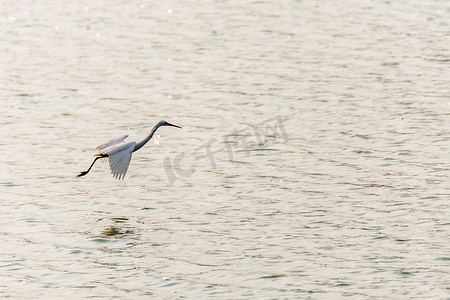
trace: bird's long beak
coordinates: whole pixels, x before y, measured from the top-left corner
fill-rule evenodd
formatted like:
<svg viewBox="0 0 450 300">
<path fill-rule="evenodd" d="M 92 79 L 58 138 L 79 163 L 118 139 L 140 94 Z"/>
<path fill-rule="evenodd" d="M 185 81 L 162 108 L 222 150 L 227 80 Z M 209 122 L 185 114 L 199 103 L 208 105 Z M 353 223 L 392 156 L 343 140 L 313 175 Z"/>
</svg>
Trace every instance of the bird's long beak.
<svg viewBox="0 0 450 300">
<path fill-rule="evenodd" d="M 179 128 L 183 128 L 177 125 L 171 124 L 167 122 L 166 126 L 167 124 L 167 126 L 171 126 Z"/>
</svg>

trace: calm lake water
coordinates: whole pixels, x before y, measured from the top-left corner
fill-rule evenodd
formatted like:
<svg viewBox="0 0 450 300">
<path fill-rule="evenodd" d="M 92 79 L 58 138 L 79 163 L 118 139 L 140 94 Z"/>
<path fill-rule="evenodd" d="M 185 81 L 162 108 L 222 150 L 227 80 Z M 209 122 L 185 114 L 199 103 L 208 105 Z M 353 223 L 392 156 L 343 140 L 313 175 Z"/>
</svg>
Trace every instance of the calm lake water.
<svg viewBox="0 0 450 300">
<path fill-rule="evenodd" d="M 1 1 L 0 60 L 0 155 L 1 159 L 0 182 L 0 297 L 44 299 L 102 298 L 109 299 L 306 299 L 450 299 L 450 54 L 450 1 L 410 1 L 176 1 Z M 161 118 L 184 128 L 161 127 L 157 138 L 134 154 L 125 181 L 113 180 L 107 165 L 97 164 L 85 178 L 74 177 L 91 164 L 96 146 L 111 138 L 129 133 L 128 141 L 140 141 Z"/>
</svg>

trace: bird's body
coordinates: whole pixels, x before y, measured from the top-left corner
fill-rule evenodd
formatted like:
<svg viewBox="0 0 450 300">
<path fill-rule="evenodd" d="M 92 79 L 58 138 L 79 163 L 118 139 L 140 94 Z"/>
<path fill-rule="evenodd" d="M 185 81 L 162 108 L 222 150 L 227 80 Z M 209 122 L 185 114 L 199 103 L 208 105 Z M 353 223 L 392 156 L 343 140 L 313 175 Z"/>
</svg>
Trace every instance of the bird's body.
<svg viewBox="0 0 450 300">
<path fill-rule="evenodd" d="M 101 158 L 104 157 L 108 157 L 110 168 L 114 178 L 119 179 L 123 179 L 128 169 L 129 164 L 137 142 L 125 142 L 124 140 L 126 137 L 121 140 L 112 140 L 105 144 L 108 146 L 100 146 L 98 149 L 98 153 L 94 155 Z"/>
<path fill-rule="evenodd" d="M 162 120 L 154 126 L 149 135 L 139 143 L 133 142 L 124 142 L 128 135 L 125 135 L 111 140 L 97 147 L 98 152 L 94 155 L 96 157 L 88 170 L 80 173 L 77 177 L 85 176 L 90 170 L 98 159 L 107 159 L 112 173 L 113 177 L 120 180 L 124 178 L 129 166 L 133 152 L 137 151 L 151 139 L 158 128 L 162 126 L 171 126 L 181 128 L 180 126 L 174 125 Z"/>
</svg>

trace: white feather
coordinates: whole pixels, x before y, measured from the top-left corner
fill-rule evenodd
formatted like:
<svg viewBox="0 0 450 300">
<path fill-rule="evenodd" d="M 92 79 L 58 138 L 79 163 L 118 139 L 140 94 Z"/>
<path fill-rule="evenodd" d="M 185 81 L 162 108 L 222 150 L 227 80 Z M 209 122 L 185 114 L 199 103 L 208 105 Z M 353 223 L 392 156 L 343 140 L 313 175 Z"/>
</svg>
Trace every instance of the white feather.
<svg viewBox="0 0 450 300">
<path fill-rule="evenodd" d="M 96 149 L 101 150 L 111 146 L 117 144 L 123 143 L 124 141 L 128 136 L 129 135 L 124 135 L 117 138 L 113 139 L 98 146 Z"/>
<path fill-rule="evenodd" d="M 121 143 L 112 145 L 108 147 L 100 149 L 100 153 L 108 155 L 109 163 L 111 172 L 114 178 L 119 179 L 119 180 L 124 178 L 129 166 L 131 160 L 132 154 L 136 144 L 135 142 L 131 142 L 127 143 L 123 142 Z"/>
</svg>

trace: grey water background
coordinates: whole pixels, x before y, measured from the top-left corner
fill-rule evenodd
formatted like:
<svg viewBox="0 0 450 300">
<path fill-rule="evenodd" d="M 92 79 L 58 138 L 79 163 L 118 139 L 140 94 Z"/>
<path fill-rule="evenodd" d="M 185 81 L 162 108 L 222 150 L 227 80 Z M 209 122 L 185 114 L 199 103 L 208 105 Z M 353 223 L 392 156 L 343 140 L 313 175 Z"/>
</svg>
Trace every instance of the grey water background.
<svg viewBox="0 0 450 300">
<path fill-rule="evenodd" d="M 449 77 L 450 1 L 410 1 L 180 1 L 19 1 L 0 1 L 0 133 L 0 297 L 13 298 L 200 299 L 204 298 L 241 299 L 450 299 Z M 107 166 L 99 164 L 83 179 L 74 176 L 89 167 L 96 146 L 113 137 L 130 133 L 129 141 L 142 139 L 161 118 L 184 128 L 159 128 L 159 145 L 152 142 L 134 154 L 125 181 L 113 180 Z M 279 119 L 288 138 L 283 138 L 280 129 L 268 130 Z M 202 146 L 211 142 L 215 166 Z M 253 128 L 265 133 L 258 137 Z"/>
</svg>

